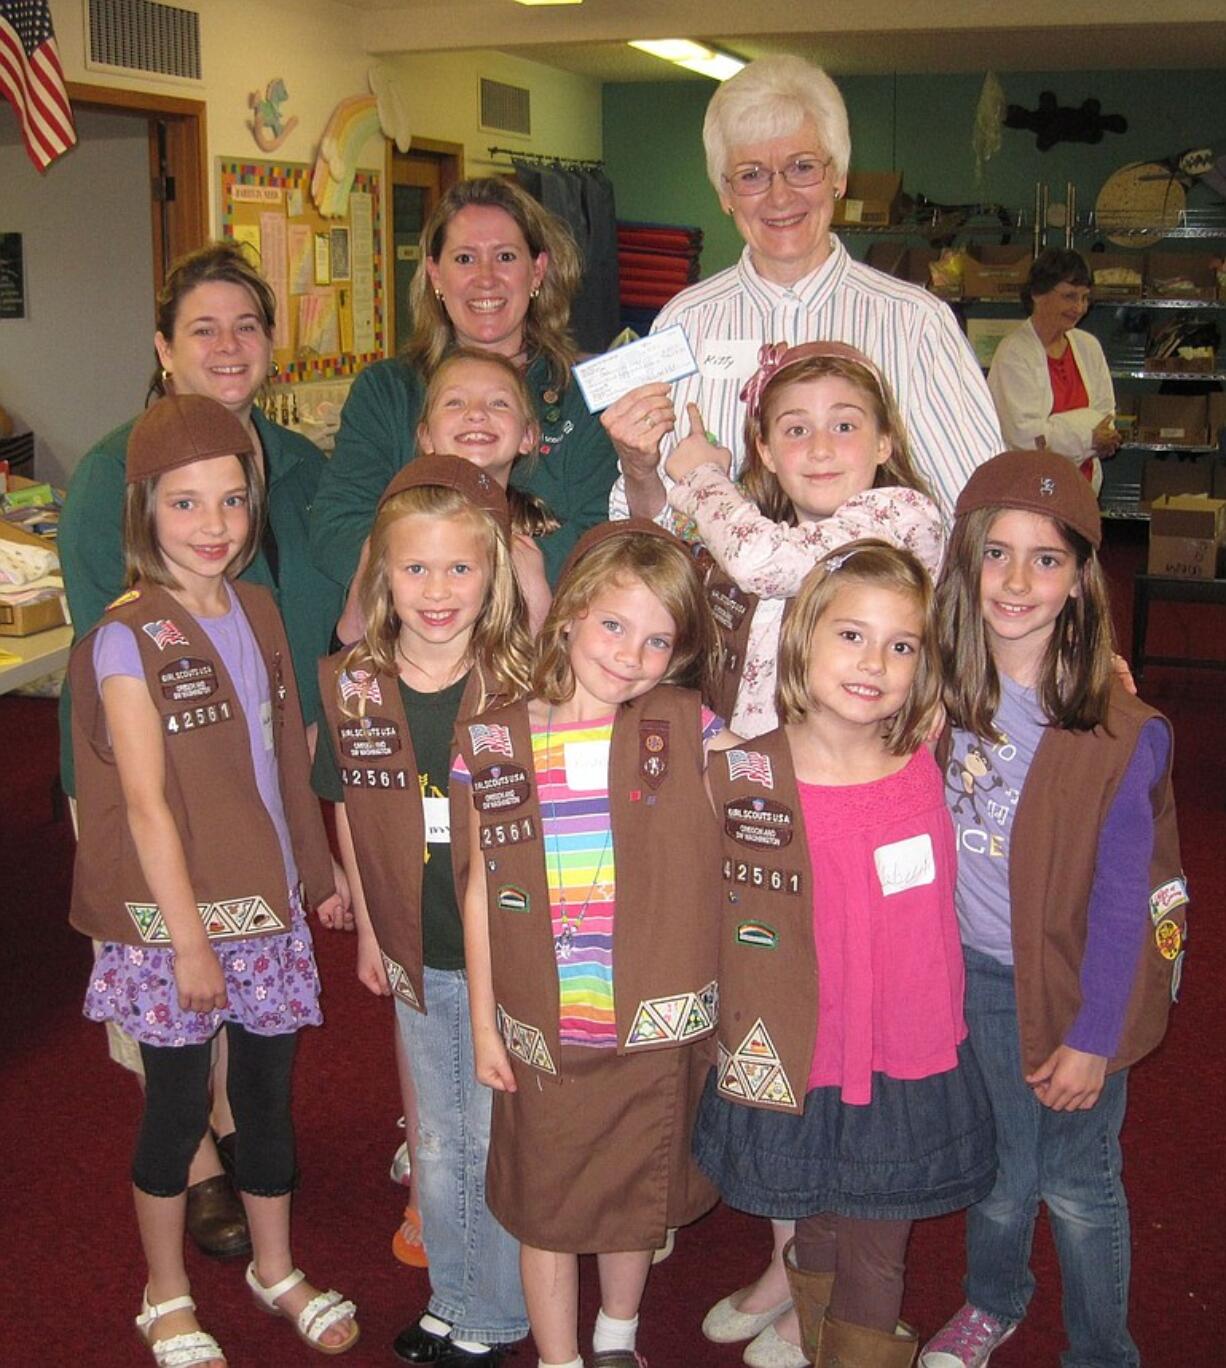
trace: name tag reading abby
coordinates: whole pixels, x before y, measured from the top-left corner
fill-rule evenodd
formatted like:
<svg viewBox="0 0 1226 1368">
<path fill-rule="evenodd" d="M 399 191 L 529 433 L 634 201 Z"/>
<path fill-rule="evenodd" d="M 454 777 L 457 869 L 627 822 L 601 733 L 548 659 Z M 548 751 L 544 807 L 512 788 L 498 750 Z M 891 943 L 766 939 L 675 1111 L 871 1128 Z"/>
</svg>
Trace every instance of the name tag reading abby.
<svg viewBox="0 0 1226 1368">
<path fill-rule="evenodd" d="M 688 340 L 680 324 L 675 324 L 649 336 L 580 363 L 572 369 L 590 411 L 596 414 L 639 385 L 655 382 L 671 383 L 695 372 L 698 368 Z"/>
<path fill-rule="evenodd" d="M 450 844 L 450 807 L 447 797 L 423 796 L 422 802 L 424 813 L 426 833 L 427 844 Z"/>
<path fill-rule="evenodd" d="M 567 787 L 576 792 L 587 792 L 608 789 L 609 763 L 611 742 L 602 740 L 565 742 L 563 750 Z"/>
</svg>

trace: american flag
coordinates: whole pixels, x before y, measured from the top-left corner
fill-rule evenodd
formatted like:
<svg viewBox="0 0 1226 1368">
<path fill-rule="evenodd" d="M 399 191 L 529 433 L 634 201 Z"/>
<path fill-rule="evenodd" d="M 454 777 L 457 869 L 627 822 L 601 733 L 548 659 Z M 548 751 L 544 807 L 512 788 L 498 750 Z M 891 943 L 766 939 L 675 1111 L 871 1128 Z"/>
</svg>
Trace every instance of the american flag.
<svg viewBox="0 0 1226 1368">
<path fill-rule="evenodd" d="M 470 724 L 469 728 L 474 754 L 488 751 L 508 757 L 512 757 L 514 752 L 509 727 L 497 724 Z"/>
<path fill-rule="evenodd" d="M 169 618 L 143 624 L 142 629 L 157 646 L 159 650 L 163 650 L 170 645 L 190 645 L 189 641 Z"/>
<path fill-rule="evenodd" d="M 29 157 L 40 171 L 76 143 L 77 137 L 47 0 L 0 0 L 0 92 L 15 107 Z"/>
<path fill-rule="evenodd" d="M 378 704 L 382 703 L 381 689 L 378 680 L 368 672 L 355 670 L 351 673 L 345 672 L 340 675 L 339 686 L 342 699 L 347 700 L 355 697 Z"/>
<path fill-rule="evenodd" d="M 733 749 L 726 752 L 730 780 L 746 779 L 760 784 L 768 789 L 773 788 L 773 776 L 770 758 L 762 753 Z"/>
</svg>

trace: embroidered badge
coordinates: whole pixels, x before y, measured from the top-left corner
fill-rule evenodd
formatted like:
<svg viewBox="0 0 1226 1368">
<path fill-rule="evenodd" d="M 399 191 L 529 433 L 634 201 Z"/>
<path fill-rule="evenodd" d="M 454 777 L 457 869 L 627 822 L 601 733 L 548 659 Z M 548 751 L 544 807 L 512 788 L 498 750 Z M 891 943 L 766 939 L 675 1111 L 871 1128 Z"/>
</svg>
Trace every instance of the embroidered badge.
<svg viewBox="0 0 1226 1368">
<path fill-rule="evenodd" d="M 142 625 L 142 630 L 154 643 L 160 651 L 169 646 L 175 645 L 188 646 L 189 642 L 171 619 L 162 619 Z"/>
<path fill-rule="evenodd" d="M 499 1005 L 496 1012 L 497 1025 L 509 1053 L 535 1068 L 555 1076 L 557 1070 L 541 1031 L 512 1017 Z"/>
<path fill-rule="evenodd" d="M 883 896 L 890 896 L 915 888 L 931 884 L 935 881 L 935 861 L 932 840 L 928 832 L 878 847 L 872 853 Z"/>
<path fill-rule="evenodd" d="M 191 701 L 211 696 L 218 687 L 217 675 L 212 662 L 184 657 L 171 663 L 159 672 L 159 680 L 164 699 L 175 702 Z"/>
<path fill-rule="evenodd" d="M 141 592 L 137 589 L 133 588 L 122 593 L 106 605 L 105 611 L 110 611 L 137 600 L 141 597 Z"/>
<path fill-rule="evenodd" d="M 366 760 L 390 757 L 400 751 L 402 744 L 395 722 L 388 718 L 366 716 L 362 718 L 342 721 L 338 728 L 339 745 L 343 755 L 352 760 Z"/>
<path fill-rule="evenodd" d="M 731 749 L 724 752 L 727 762 L 729 779 L 733 781 L 746 780 L 757 783 L 768 789 L 773 789 L 773 775 L 770 757 L 763 753 L 738 749 Z"/>
<path fill-rule="evenodd" d="M 1168 918 L 1160 921 L 1155 929 L 1155 939 L 1158 950 L 1162 957 L 1168 960 L 1174 960 L 1179 956 L 1183 942 L 1183 935 L 1178 925 Z"/>
<path fill-rule="evenodd" d="M 520 765 L 493 765 L 474 774 L 472 781 L 472 790 L 477 811 L 482 814 L 497 813 L 516 809 L 529 799 L 530 785 L 526 772 Z"/>
<path fill-rule="evenodd" d="M 724 578 L 714 578 L 709 582 L 707 593 L 709 606 L 718 625 L 725 631 L 732 632 L 737 630 L 745 617 L 749 606 L 738 586 Z"/>
<path fill-rule="evenodd" d="M 378 680 L 371 672 L 356 670 L 352 672 L 341 672 L 338 682 L 340 695 L 344 702 L 356 697 L 363 702 L 367 701 L 382 705 L 381 687 Z"/>
<path fill-rule="evenodd" d="M 769 1032 L 760 1017 L 754 1023 L 737 1048 L 731 1054 L 721 1043 L 718 1051 L 717 1090 L 734 1099 L 792 1109 L 796 1107 L 796 1094 L 782 1064 Z"/>
<path fill-rule="evenodd" d="M 270 931 L 287 929 L 287 924 L 260 895 L 197 904 L 198 913 L 209 939 L 234 939 L 254 936 Z M 126 909 L 144 943 L 161 945 L 172 943 L 158 904 L 125 903 Z"/>
<path fill-rule="evenodd" d="M 681 1044 L 709 1033 L 718 1022 L 718 987 L 713 981 L 699 991 L 644 1000 L 640 1002 L 626 1041 L 627 1048 L 668 1043 Z"/>
<path fill-rule="evenodd" d="M 734 799 L 724 805 L 724 828 L 726 833 L 739 843 L 760 848 L 781 849 L 789 845 L 793 837 L 794 816 L 790 807 L 776 801 L 758 797 L 747 799 Z"/>
<path fill-rule="evenodd" d="M 1156 925 L 1163 919 L 1178 908 L 1187 904 L 1189 900 L 1187 892 L 1186 881 L 1181 877 L 1175 877 L 1155 889 L 1150 894 L 1150 912 L 1152 922 Z"/>
<path fill-rule="evenodd" d="M 421 1005 L 408 974 L 402 966 L 385 954 L 381 952 L 390 990 L 396 996 L 401 998 L 411 1007 L 420 1011 Z"/>
<path fill-rule="evenodd" d="M 740 923 L 737 929 L 736 938 L 738 944 L 753 947 L 773 950 L 778 947 L 778 932 L 767 923 L 759 921 L 746 921 Z"/>
<path fill-rule="evenodd" d="M 489 752 L 507 757 L 513 757 L 513 746 L 509 727 L 497 724 L 470 724 L 468 729 L 474 753 Z"/>
<path fill-rule="evenodd" d="M 530 911 L 530 896 L 525 890 L 515 885 L 506 885 L 498 890 L 496 904 L 499 910 L 520 913 L 526 913 Z"/>
<path fill-rule="evenodd" d="M 666 776 L 669 765 L 669 722 L 648 719 L 640 724 L 640 774 L 650 788 L 658 788 Z"/>
<path fill-rule="evenodd" d="M 192 731 L 232 719 L 233 713 L 230 702 L 224 699 L 215 704 L 208 704 L 169 713 L 163 715 L 164 728 L 168 734 L 175 735 Z"/>
</svg>

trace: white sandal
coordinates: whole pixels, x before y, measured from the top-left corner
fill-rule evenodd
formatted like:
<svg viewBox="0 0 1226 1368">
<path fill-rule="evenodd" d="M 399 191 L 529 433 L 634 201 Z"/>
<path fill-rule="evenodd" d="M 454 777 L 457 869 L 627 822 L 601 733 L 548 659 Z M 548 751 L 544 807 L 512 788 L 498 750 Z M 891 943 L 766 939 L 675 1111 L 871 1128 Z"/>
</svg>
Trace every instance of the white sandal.
<svg viewBox="0 0 1226 1368">
<path fill-rule="evenodd" d="M 271 1314 L 291 1319 L 297 1333 L 306 1344 L 324 1354 L 337 1355 L 347 1352 L 358 1340 L 360 1333 L 356 1320 L 356 1305 L 334 1290 L 318 1293 L 294 1318 L 277 1304 L 279 1299 L 305 1280 L 305 1273 L 297 1268 L 269 1288 L 259 1281 L 253 1261 L 246 1268 L 246 1281 L 259 1305 Z M 329 1328 L 346 1319 L 352 1320 L 351 1334 L 337 1346 L 321 1343 L 321 1337 Z M 176 1364 L 166 1368 L 177 1368 Z"/>
<path fill-rule="evenodd" d="M 159 1368 L 190 1368 L 216 1360 L 226 1360 L 214 1336 L 200 1330 L 179 1334 L 156 1341 L 150 1340 L 150 1332 L 157 1321 L 164 1316 L 179 1310 L 195 1310 L 194 1300 L 187 1294 L 156 1304 L 149 1304 L 147 1286 L 142 1295 L 141 1311 L 135 1318 L 135 1325 L 143 1341 L 152 1353 Z"/>
</svg>

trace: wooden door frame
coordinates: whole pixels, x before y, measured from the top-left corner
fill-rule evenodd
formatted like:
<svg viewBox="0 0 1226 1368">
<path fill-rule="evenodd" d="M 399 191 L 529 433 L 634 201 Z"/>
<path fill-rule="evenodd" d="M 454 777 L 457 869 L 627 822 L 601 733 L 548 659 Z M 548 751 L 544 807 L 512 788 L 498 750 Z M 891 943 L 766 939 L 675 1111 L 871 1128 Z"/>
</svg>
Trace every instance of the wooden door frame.
<svg viewBox="0 0 1226 1368">
<path fill-rule="evenodd" d="M 162 287 L 167 263 L 204 244 L 208 238 L 208 167 L 206 129 L 207 106 L 204 101 L 135 90 L 68 81 L 66 90 L 73 106 L 144 115 L 147 122 L 150 172 L 149 197 L 153 239 L 152 270 L 155 297 Z M 175 198 L 167 206 L 163 224 L 163 204 L 155 191 L 162 171 L 158 132 L 159 123 L 165 128 L 167 165 L 175 183 Z"/>
<path fill-rule="evenodd" d="M 422 137 L 414 137 L 408 152 L 401 155 L 391 139 L 386 140 L 384 167 L 385 200 L 383 257 L 386 264 L 386 279 L 392 282 L 391 288 L 385 289 L 386 313 L 385 327 L 389 356 L 394 349 L 393 341 L 396 335 L 394 274 L 395 264 L 392 258 L 394 165 L 397 156 L 409 157 L 414 153 L 423 153 L 439 163 L 441 188 L 444 193 L 454 184 L 464 178 L 464 162 L 465 150 L 463 144 Z"/>
</svg>

